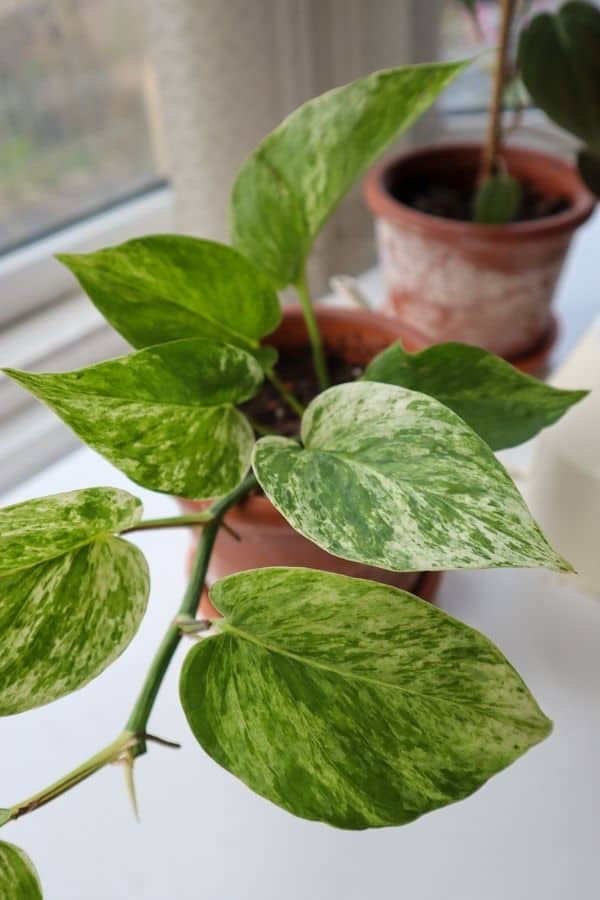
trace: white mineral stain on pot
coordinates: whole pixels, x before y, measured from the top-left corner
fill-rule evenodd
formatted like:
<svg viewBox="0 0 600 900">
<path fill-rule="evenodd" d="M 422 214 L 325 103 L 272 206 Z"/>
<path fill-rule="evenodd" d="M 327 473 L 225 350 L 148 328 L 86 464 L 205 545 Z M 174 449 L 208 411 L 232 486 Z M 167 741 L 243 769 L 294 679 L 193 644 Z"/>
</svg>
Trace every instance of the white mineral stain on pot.
<svg viewBox="0 0 600 900">
<path fill-rule="evenodd" d="M 525 267 L 510 271 L 475 264 L 465 257 L 459 247 L 433 240 L 407 228 L 402 228 L 380 218 L 376 225 L 380 258 L 387 297 L 384 311 L 400 316 L 404 323 L 421 334 L 429 344 L 452 340 L 477 344 L 501 355 L 514 355 L 527 350 L 541 338 L 549 325 L 552 293 L 561 268 L 562 258 L 552 258 L 541 265 Z"/>
</svg>

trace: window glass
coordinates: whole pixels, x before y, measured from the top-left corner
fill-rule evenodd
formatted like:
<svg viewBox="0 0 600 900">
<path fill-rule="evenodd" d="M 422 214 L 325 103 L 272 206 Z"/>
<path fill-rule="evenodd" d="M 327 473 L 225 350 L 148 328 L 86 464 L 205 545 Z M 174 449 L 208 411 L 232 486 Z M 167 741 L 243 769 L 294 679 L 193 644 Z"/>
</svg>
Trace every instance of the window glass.
<svg viewBox="0 0 600 900">
<path fill-rule="evenodd" d="M 146 53 L 143 26 L 143 0 L 0 0 L 0 253 L 138 193 L 158 183 L 162 170 L 156 94 L 153 72 Z"/>
</svg>

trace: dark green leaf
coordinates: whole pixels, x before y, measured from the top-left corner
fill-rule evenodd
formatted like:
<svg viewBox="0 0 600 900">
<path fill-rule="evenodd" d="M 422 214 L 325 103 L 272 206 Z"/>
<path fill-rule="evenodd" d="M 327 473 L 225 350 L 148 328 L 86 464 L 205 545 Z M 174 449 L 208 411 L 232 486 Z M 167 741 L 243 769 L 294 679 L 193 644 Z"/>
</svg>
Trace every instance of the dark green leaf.
<svg viewBox="0 0 600 900">
<path fill-rule="evenodd" d="M 424 813 L 466 797 L 548 734 L 552 728 L 516 671 L 486 637 L 423 601 L 389 586 L 308 569 L 278 568 L 243 572 L 216 583 L 210 590 L 211 601 L 226 618 L 218 626 L 220 634 L 197 643 L 184 662 L 180 687 L 181 700 L 195 737 L 212 757 L 258 793 L 297 815 L 352 829 L 408 823 Z"/>
<path fill-rule="evenodd" d="M 266 367 L 272 364 L 275 354 L 258 350 L 260 339 L 278 325 L 281 315 L 279 302 L 271 283 L 246 259 L 232 248 L 214 242 L 176 235 L 159 235 L 132 240 L 118 246 L 83 255 L 58 255 L 59 259 L 70 269 L 106 319 L 129 343 L 138 348 L 184 338 L 199 337 L 235 345 L 254 352 Z"/>
<path fill-rule="evenodd" d="M 125 492 L 110 488 L 92 488 L 29 501 L 0 510 L 0 715 L 9 715 L 50 702 L 84 685 L 107 667 L 127 646 L 136 632 L 146 607 L 149 588 L 148 570 L 144 557 L 135 546 L 112 535 L 137 523 L 141 515 L 141 502 Z"/>
<path fill-rule="evenodd" d="M 577 159 L 580 175 L 587 186 L 596 196 L 600 198 L 600 152 L 595 153 L 585 147 L 579 151 Z"/>
<path fill-rule="evenodd" d="M 135 481 L 148 488 L 193 498 L 205 498 L 224 494 L 237 484 L 248 469 L 254 436 L 247 419 L 232 405 L 250 398 L 262 384 L 263 373 L 255 358 L 239 348 L 195 338 L 163 344 L 77 371 L 57 374 L 37 374 L 6 369 L 8 375 L 50 406 L 85 442 L 105 456 Z"/>
<path fill-rule="evenodd" d="M 367 368 L 363 376 L 365 380 L 386 383 L 419 391 L 435 398 L 455 412 L 495 450 L 512 447 L 532 438 L 543 428 L 555 422 L 574 404 L 587 395 L 586 391 L 564 390 L 552 387 L 521 372 L 500 358 L 482 349 L 464 344 L 450 343 L 440 344 L 416 353 L 408 353 L 397 342 L 377 356 Z"/>
<path fill-rule="evenodd" d="M 0 842 L 0 897 L 4 900 L 42 900 L 42 889 L 36 871 L 28 856 L 19 848 L 12 844 L 5 842 Z"/>
<path fill-rule="evenodd" d="M 232 192 L 231 219 L 233 243 L 281 287 L 299 281 L 311 245 L 328 216 L 359 175 L 376 159 L 391 142 L 426 110 L 439 94 L 468 63 L 455 62 L 405 67 L 378 72 L 322 95 L 306 103 L 286 118 L 276 130 L 266 137 L 242 166 Z"/>
<path fill-rule="evenodd" d="M 475 222 L 489 224 L 503 224 L 511 221 L 518 211 L 521 200 L 521 186 L 517 179 L 505 173 L 500 173 L 490 177 L 477 191 L 473 207 L 473 218 Z"/>
<path fill-rule="evenodd" d="M 294 440 L 277 437 L 262 438 L 256 443 L 253 460 L 254 471 L 268 498 L 297 531 L 336 556 L 396 571 L 412 571 L 515 566 L 543 566 L 561 571 L 573 570 L 550 546 L 532 518 L 517 489 L 488 446 L 455 413 L 431 397 L 399 387 L 363 381 L 332 387 L 313 400 L 303 416 L 301 430 L 302 446 Z"/>
<path fill-rule="evenodd" d="M 538 14 L 520 34 L 518 60 L 524 82 L 535 103 L 556 123 L 600 151 L 600 11 L 590 4 L 582 2 L 570 2 L 563 5 L 556 14 L 544 13 Z"/>
</svg>

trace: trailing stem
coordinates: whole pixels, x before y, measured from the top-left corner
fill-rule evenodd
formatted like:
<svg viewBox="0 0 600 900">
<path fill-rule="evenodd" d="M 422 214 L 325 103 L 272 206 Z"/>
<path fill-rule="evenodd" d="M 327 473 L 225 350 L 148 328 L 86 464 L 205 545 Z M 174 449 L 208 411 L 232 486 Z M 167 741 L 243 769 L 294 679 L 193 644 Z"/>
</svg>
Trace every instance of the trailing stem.
<svg viewBox="0 0 600 900">
<path fill-rule="evenodd" d="M 482 153 L 478 178 L 478 187 L 482 187 L 495 171 L 502 140 L 501 118 L 502 114 L 502 102 L 506 76 L 508 47 L 512 23 L 516 7 L 517 0 L 501 0 L 501 26 L 498 51 L 496 55 L 493 82 L 492 99 L 486 139 Z"/>
<path fill-rule="evenodd" d="M 16 819 L 45 805 L 83 781 L 105 766 L 124 758 L 125 754 L 138 743 L 137 736 L 123 731 L 115 740 L 75 769 L 43 790 L 10 808 L 9 815 L 6 820 Z"/>
<path fill-rule="evenodd" d="M 248 475 L 244 481 L 227 495 L 216 502 L 210 509 L 212 517 L 205 527 L 200 537 L 193 562 L 192 573 L 181 605 L 177 613 L 177 617 L 191 617 L 195 615 L 213 547 L 223 517 L 229 508 L 245 497 L 257 483 L 253 475 Z M 136 756 L 146 751 L 143 738 L 152 709 L 168 667 L 183 634 L 175 621 L 167 631 L 156 653 L 126 725 L 126 730 L 140 737 L 141 741 L 136 748 Z"/>
<path fill-rule="evenodd" d="M 207 512 L 209 518 L 199 539 L 191 574 L 184 597 L 174 622 L 168 628 L 151 664 L 124 730 L 116 739 L 75 769 L 38 793 L 4 811 L 0 811 L 0 825 L 35 810 L 48 803 L 77 785 L 110 763 L 121 762 L 131 766 L 134 758 L 146 753 L 146 741 L 153 741 L 168 746 L 178 745 L 147 734 L 147 724 L 159 691 L 170 663 L 183 635 L 178 619 L 194 619 L 214 543 L 223 518 L 228 509 L 246 496 L 257 485 L 253 475 L 249 475 L 235 489 L 212 505 Z M 147 527 L 170 527 L 174 520 L 148 520 Z M 189 517 L 179 517 L 177 525 L 189 525 Z"/>
<path fill-rule="evenodd" d="M 307 282 L 306 273 L 304 272 L 295 286 L 300 300 L 311 346 L 314 365 L 318 381 L 322 390 L 326 389 L 330 383 L 321 337 L 316 320 Z"/>
</svg>

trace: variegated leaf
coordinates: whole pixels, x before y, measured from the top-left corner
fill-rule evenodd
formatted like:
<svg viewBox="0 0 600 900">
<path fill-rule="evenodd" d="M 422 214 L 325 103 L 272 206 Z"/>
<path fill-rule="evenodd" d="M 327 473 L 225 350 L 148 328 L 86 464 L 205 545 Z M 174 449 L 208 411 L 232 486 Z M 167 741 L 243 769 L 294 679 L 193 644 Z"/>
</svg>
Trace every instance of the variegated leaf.
<svg viewBox="0 0 600 900">
<path fill-rule="evenodd" d="M 273 364 L 276 355 L 271 348 L 259 348 L 260 339 L 275 329 L 281 318 L 280 304 L 271 282 L 237 251 L 220 243 L 179 235 L 155 235 L 133 240 L 89 254 L 75 255 L 60 254 L 57 258 L 71 270 L 105 318 L 133 346 L 139 348 L 184 338 L 201 337 L 239 346 L 255 354 L 265 368 Z"/>
<path fill-rule="evenodd" d="M 12 844 L 0 841 L 0 896 L 5 900 L 42 900 L 42 889 L 36 871 L 30 859 L 24 851 Z"/>
<path fill-rule="evenodd" d="M 515 446 L 533 437 L 542 429 L 555 422 L 573 405 L 588 394 L 585 390 L 564 390 L 552 387 L 521 372 L 500 358 L 480 348 L 464 344 L 450 343 L 436 345 L 416 353 L 407 353 L 399 342 L 380 353 L 368 366 L 363 376 L 365 380 L 381 382 L 416 390 L 436 398 L 455 412 L 466 422 L 495 450 Z"/>
<path fill-rule="evenodd" d="M 299 281 L 311 245 L 326 219 L 356 179 L 400 133 L 428 108 L 438 95 L 469 62 L 452 62 L 402 67 L 374 73 L 309 101 L 294 112 L 263 140 L 241 167 L 234 185 L 231 202 L 231 223 L 233 243 L 281 287 Z"/>
<path fill-rule="evenodd" d="M 269 499 L 297 531 L 336 556 L 396 571 L 409 571 L 516 566 L 541 566 L 571 572 L 570 566 L 552 549 L 531 516 L 515 486 L 488 446 L 457 415 L 433 398 L 402 388 L 368 381 L 334 386 L 317 397 L 309 406 L 302 419 L 301 436 L 304 446 L 293 440 L 276 437 L 261 438 L 256 445 L 252 462 L 258 479 Z"/>
<path fill-rule="evenodd" d="M 254 357 L 239 348 L 195 338 L 163 344 L 77 371 L 57 374 L 38 374 L 6 369 L 7 374 L 48 405 L 88 444 L 106 457 L 136 482 L 148 488 L 191 498 L 206 498 L 224 494 L 236 485 L 248 469 L 254 438 L 252 429 L 246 417 L 233 406 L 255 394 L 263 380 L 262 370 Z"/>
<path fill-rule="evenodd" d="M 352 829 L 404 824 L 429 811 L 466 797 L 548 734 L 552 727 L 511 665 L 486 637 L 414 596 L 386 585 L 308 569 L 274 568 L 239 573 L 214 584 L 210 592 L 211 601 L 226 618 L 218 624 L 219 635 L 201 641 L 188 653 L 181 676 L 180 697 L 193 732 L 205 751 L 259 794 L 297 815 Z"/>
<path fill-rule="evenodd" d="M 106 668 L 127 646 L 135 634 L 145 611 L 149 588 L 148 568 L 142 553 L 133 545 L 112 535 L 136 524 L 141 516 L 141 503 L 129 494 L 110 488 L 93 488 L 29 501 L 0 510 L 0 715 L 10 715 L 50 702 L 84 685 Z"/>
<path fill-rule="evenodd" d="M 140 500 L 125 491 L 108 487 L 98 487 L 58 494 L 31 500 L 0 509 L 0 575 L 10 574 L 59 556 L 86 544 L 103 533 L 118 533 L 134 525 L 141 519 L 143 508 Z"/>
</svg>

